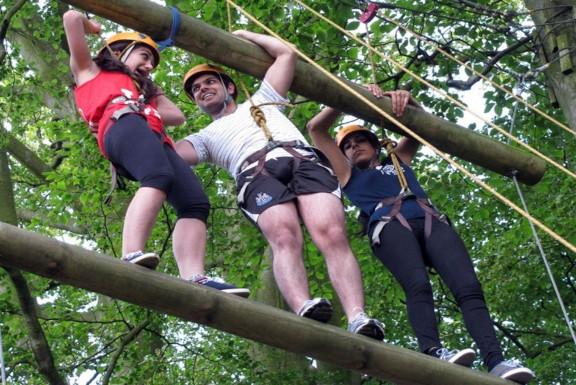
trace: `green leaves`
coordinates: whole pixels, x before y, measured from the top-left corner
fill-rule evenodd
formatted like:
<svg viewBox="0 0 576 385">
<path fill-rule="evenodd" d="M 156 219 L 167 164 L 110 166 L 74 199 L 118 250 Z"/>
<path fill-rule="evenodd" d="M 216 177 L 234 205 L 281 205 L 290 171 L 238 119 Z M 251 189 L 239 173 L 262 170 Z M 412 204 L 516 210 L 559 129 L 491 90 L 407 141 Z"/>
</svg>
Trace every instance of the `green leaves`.
<svg viewBox="0 0 576 385">
<path fill-rule="evenodd" d="M 59 162 L 43 183 L 13 158 L 10 163 L 17 208 L 30 210 L 40 217 L 20 225 L 109 255 L 119 255 L 123 215 L 136 186 L 130 182 L 128 191 L 116 191 L 111 207 L 102 204 L 109 187 L 108 165 L 74 108 L 70 87 L 71 83 L 61 24 L 61 5 L 55 2 L 27 3 L 12 20 L 5 42 L 8 54 L 0 73 L 0 124 L 49 165 Z M 244 340 L 42 279 L 26 275 L 41 310 L 41 320 L 60 371 L 69 378 L 94 375 L 100 382 L 124 336 L 148 318 L 151 322 L 121 354 L 110 384 L 177 384 L 192 383 L 245 384 L 283 384 L 290 359 L 278 354 L 275 367 Z M 506 19 L 503 15 L 523 8 L 519 2 L 445 2 L 397 0 L 381 10 L 369 27 L 371 43 L 379 50 L 454 97 L 478 93 L 477 109 L 505 128 L 515 126 L 514 135 L 574 170 L 575 138 L 520 104 L 513 122 L 514 99 L 486 83 L 480 91 L 458 90 L 448 85 L 451 80 L 467 81 L 473 72 L 437 53 L 429 41 L 440 46 L 506 88 L 518 87 L 520 76 L 541 65 L 533 52 L 537 45 L 529 42 L 498 59 L 497 54 L 534 31 L 533 22 L 524 14 Z M 435 156 L 420 155 L 415 169 L 435 204 L 450 217 L 469 248 L 507 356 L 521 358 L 539 374 L 535 384 L 575 383 L 576 373 L 567 363 L 576 361 L 573 345 L 526 220 L 496 200 Z M 268 258 L 267 242 L 236 208 L 234 182 L 225 172 L 209 165 L 195 168 L 212 203 L 206 261 L 210 272 L 238 285 L 258 289 L 264 286 L 260 280 Z M 372 78 L 367 50 L 294 2 L 257 0 L 239 4 L 330 71 L 358 84 Z M 406 316 L 403 291 L 384 267 L 372 254 L 366 238 L 358 236 L 354 209 L 347 214 L 349 240 L 362 268 L 368 313 L 386 321 L 388 342 L 416 350 L 416 343 Z M 521 188 L 532 214 L 574 244 L 574 180 L 551 167 L 539 185 Z M 1 325 L 9 383 L 43 384 L 28 346 L 26 328 L 5 273 L 0 274 Z M 175 101 L 188 117 L 188 123 L 169 132 L 177 140 L 205 126 L 210 121 L 181 91 L 182 76 L 191 66 L 207 60 L 174 47 L 163 52 L 163 61 L 153 77 L 171 99 Z M 463 111 L 392 64 L 376 56 L 377 78 L 382 89 L 409 88 L 426 109 L 461 124 L 505 140 L 483 124 L 462 120 Z M 538 231 L 570 315 L 575 314 L 576 292 L 575 255 Z M 436 275 L 433 279 L 444 345 L 456 348 L 472 344 L 453 299 Z M 308 4 L 353 34 L 366 33 L 358 18 L 363 10 L 354 3 L 317 0 Z M 160 270 L 168 274 L 177 275 L 169 238 L 176 217 L 170 208 L 158 218 L 149 246 L 164 253 Z M 308 238 L 303 250 L 312 294 L 334 298 L 325 267 L 325 261 Z M 229 29 L 224 1 L 169 1 L 183 12 L 224 29 Z M 551 109 L 544 76 L 540 73 L 522 84 L 522 97 L 564 122 L 562 111 Z M 465 163 L 468 168 L 516 204 L 520 203 L 512 181 Z M 288 111 L 292 120 L 301 128 L 321 107 L 290 94 L 297 107 Z M 260 29 L 232 10 L 233 28 Z M 54 225 L 72 222 L 86 231 L 79 236 Z M 387 19 L 390 19 L 426 37 L 423 42 Z M 251 90 L 259 83 L 255 79 L 241 75 Z M 104 20 L 107 34 L 121 27 Z M 316 377 L 300 368 L 303 383 Z M 4 6 L 9 8 L 16 2 L 8 0 Z"/>
</svg>

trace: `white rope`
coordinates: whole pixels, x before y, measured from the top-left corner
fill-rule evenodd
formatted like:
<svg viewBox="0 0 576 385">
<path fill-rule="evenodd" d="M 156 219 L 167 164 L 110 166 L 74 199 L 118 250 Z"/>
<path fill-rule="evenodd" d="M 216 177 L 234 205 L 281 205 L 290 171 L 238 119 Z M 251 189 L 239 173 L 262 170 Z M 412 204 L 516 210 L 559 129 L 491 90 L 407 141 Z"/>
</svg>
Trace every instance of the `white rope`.
<svg viewBox="0 0 576 385">
<path fill-rule="evenodd" d="M 1 373 L 2 385 L 6 385 L 5 366 L 3 355 L 3 346 L 2 339 L 1 326 L 0 328 L 0 361 Z"/>
<path fill-rule="evenodd" d="M 528 219 L 529 224 L 536 244 L 541 256 L 551 283 L 559 303 L 560 307 L 574 343 L 576 346 L 576 334 L 560 293 L 546 254 L 543 248 L 539 237 L 535 227 L 532 221 Z M 524 196 L 515 174 L 511 175 L 513 180 L 524 210 L 525 212 L 529 213 L 527 205 L 525 201 Z M 511 135 L 513 130 L 514 131 L 516 115 L 518 107 L 518 103 L 515 103 L 511 121 L 511 125 L 509 131 Z M 519 93 L 522 88 L 526 73 L 521 79 L 516 89 L 517 89 Z"/>
<path fill-rule="evenodd" d="M 529 220 L 529 224 L 531 229 L 537 246 L 539 250 L 545 266 L 552 285 L 557 297 L 560 306 L 565 320 L 569 329 L 573 340 L 576 346 L 576 335 L 562 298 L 556 283 L 553 273 L 551 269 L 546 255 L 544 251 L 538 235 L 535 228 L 533 222 Z M 526 204 L 521 190 L 518 182 L 514 174 L 513 180 L 525 211 L 528 212 L 528 208 Z"/>
</svg>

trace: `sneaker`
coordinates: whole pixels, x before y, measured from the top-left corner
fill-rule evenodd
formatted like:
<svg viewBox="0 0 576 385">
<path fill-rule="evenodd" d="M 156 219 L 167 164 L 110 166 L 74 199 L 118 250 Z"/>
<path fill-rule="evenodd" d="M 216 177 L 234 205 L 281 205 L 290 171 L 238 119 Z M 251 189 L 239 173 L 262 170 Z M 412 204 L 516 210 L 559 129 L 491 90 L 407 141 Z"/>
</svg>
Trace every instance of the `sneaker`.
<svg viewBox="0 0 576 385">
<path fill-rule="evenodd" d="M 507 360 L 500 363 L 490 370 L 490 374 L 497 376 L 504 379 L 516 382 L 522 384 L 526 384 L 532 380 L 535 375 L 533 371 L 529 369 L 522 366 L 519 361 L 515 360 Z"/>
<path fill-rule="evenodd" d="M 354 319 L 348 326 L 348 331 L 357 334 L 363 335 L 380 341 L 384 339 L 384 327 L 378 320 L 374 319 L 368 317 L 365 313 L 361 312 Z"/>
<path fill-rule="evenodd" d="M 122 258 L 123 261 L 127 262 L 148 268 L 154 270 L 159 263 L 160 259 L 157 254 L 153 253 L 145 253 L 140 250 L 133 252 L 129 253 Z"/>
<path fill-rule="evenodd" d="M 442 360 L 459 365 L 467 367 L 471 366 L 476 356 L 475 351 L 469 348 L 458 351 L 459 350 L 449 350 L 446 348 L 440 348 L 435 351 L 434 350 L 433 355 Z"/>
<path fill-rule="evenodd" d="M 218 290 L 227 293 L 236 295 L 244 298 L 248 297 L 250 293 L 249 289 L 243 288 L 239 288 L 233 285 L 227 283 L 220 279 L 214 279 L 201 275 L 197 275 L 192 278 L 188 281 L 198 284 Z"/>
<path fill-rule="evenodd" d="M 321 298 L 316 298 L 307 300 L 301 308 L 298 313 L 299 316 L 315 320 L 323 323 L 327 323 L 330 319 L 332 315 L 333 311 L 332 305 L 327 299 Z"/>
</svg>

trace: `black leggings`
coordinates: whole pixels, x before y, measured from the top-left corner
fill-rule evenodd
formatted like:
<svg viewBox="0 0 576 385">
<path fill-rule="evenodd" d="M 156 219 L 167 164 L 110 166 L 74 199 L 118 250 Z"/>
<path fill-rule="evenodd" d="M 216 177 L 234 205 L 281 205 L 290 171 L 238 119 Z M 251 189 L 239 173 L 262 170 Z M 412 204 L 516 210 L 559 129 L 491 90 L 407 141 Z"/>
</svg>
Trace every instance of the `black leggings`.
<svg viewBox="0 0 576 385">
<path fill-rule="evenodd" d="M 405 291 L 408 316 L 419 343 L 420 350 L 424 352 L 433 347 L 441 347 L 434 306 L 432 289 L 426 267 L 430 266 L 435 269 L 451 291 L 461 309 L 466 327 L 477 345 L 486 365 L 490 369 L 504 359 L 484 298 L 483 292 L 464 244 L 456 232 L 448 225 L 433 219 L 431 236 L 426 240 L 424 233 L 424 218 L 408 220 L 412 232 L 395 219 L 386 225 L 380 235 L 380 245 L 373 247 L 373 252 L 395 277 Z"/>
<path fill-rule="evenodd" d="M 105 150 L 109 159 L 117 169 L 119 174 L 140 182 L 141 187 L 151 187 L 161 190 L 167 194 L 167 200 L 176 211 L 178 218 L 193 218 L 206 222 L 209 211 L 209 202 L 198 179 L 187 164 L 175 151 L 172 147 L 162 141 L 160 135 L 151 130 L 144 118 L 136 114 L 128 114 L 121 118 L 109 128 L 105 135 L 104 142 Z"/>
</svg>

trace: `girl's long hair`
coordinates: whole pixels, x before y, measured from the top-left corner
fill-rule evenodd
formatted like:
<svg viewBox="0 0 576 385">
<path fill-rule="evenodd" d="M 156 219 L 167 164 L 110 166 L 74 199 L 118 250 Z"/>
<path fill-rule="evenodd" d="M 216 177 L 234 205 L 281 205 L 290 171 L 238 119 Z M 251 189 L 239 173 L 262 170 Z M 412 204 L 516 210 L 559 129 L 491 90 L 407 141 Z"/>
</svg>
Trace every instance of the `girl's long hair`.
<svg viewBox="0 0 576 385">
<path fill-rule="evenodd" d="M 93 59 L 100 69 L 107 71 L 117 71 L 130 76 L 135 83 L 140 92 L 144 97 L 145 103 L 149 102 L 151 98 L 158 94 L 158 89 L 151 79 L 131 70 L 117 58 L 112 56 L 109 49 L 104 49 Z M 120 41 L 109 45 L 112 51 L 121 51 L 131 42 L 125 41 Z M 139 46 L 148 46 L 144 44 L 137 44 L 135 48 Z"/>
</svg>

